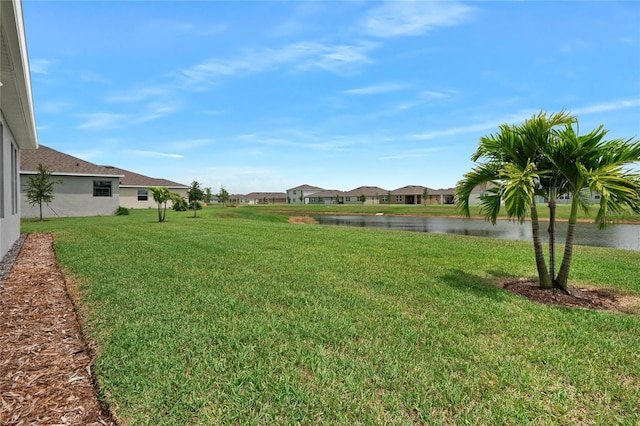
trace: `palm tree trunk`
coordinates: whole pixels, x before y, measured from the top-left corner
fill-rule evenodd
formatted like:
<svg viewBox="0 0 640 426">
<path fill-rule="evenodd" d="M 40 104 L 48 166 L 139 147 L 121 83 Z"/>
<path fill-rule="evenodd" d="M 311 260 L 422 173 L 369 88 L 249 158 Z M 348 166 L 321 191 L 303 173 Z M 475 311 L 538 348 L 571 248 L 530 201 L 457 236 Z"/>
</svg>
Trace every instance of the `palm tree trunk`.
<svg viewBox="0 0 640 426">
<path fill-rule="evenodd" d="M 555 268 L 555 230 L 556 208 L 556 189 L 552 187 L 549 191 L 549 199 L 548 204 L 550 213 L 549 222 L 548 232 L 549 236 L 549 269 L 550 279 L 552 282 L 556 279 Z"/>
<path fill-rule="evenodd" d="M 163 219 L 161 209 L 161 202 L 158 202 L 158 216 L 159 222 L 163 222 Z"/>
<path fill-rule="evenodd" d="M 577 221 L 578 201 L 578 196 L 574 195 L 572 202 L 566 237 L 565 248 L 561 267 L 557 279 L 557 284 L 562 288 L 566 290 L 568 285 L 568 279 L 572 257 L 573 246 L 575 231 L 575 226 Z"/>
<path fill-rule="evenodd" d="M 534 196 L 531 205 L 531 212 L 532 234 L 534 246 L 536 264 L 539 278 L 540 287 L 543 288 L 548 289 L 552 288 L 552 283 L 547 268 L 546 262 L 545 262 L 543 249 L 540 237 L 540 230 L 538 214 Z"/>
</svg>

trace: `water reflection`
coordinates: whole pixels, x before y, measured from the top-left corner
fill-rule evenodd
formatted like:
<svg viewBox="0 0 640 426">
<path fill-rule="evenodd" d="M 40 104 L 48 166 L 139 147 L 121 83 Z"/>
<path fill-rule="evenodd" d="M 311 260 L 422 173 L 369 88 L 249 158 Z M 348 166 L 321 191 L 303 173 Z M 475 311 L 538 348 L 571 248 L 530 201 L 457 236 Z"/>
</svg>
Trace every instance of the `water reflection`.
<svg viewBox="0 0 640 426">
<path fill-rule="evenodd" d="M 312 217 L 322 224 L 327 225 L 368 227 L 419 232 L 442 233 L 527 241 L 531 240 L 531 225 L 528 221 L 523 224 L 502 220 L 493 225 L 484 220 L 474 219 L 427 217 L 391 216 L 329 215 L 316 215 Z M 640 225 L 619 224 L 614 225 L 603 231 L 597 229 L 596 224 L 578 223 L 576 227 L 575 244 L 580 245 L 607 247 L 640 251 Z M 556 228 L 557 242 L 562 243 L 566 234 L 567 226 L 566 222 L 558 222 Z M 546 222 L 541 222 L 541 234 L 543 241 L 547 241 Z"/>
</svg>

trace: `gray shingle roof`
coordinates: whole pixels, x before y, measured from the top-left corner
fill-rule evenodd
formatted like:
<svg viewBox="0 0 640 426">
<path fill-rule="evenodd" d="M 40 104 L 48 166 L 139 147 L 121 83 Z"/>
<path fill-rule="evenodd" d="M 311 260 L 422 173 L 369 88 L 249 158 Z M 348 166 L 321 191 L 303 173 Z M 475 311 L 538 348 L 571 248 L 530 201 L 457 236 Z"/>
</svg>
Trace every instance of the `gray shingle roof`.
<svg viewBox="0 0 640 426">
<path fill-rule="evenodd" d="M 379 187 L 373 186 L 363 186 L 356 188 L 342 194 L 346 196 L 358 196 L 362 195 L 369 196 L 382 196 L 388 194 L 388 190 Z"/>
<path fill-rule="evenodd" d="M 99 166 L 89 162 L 42 145 L 37 149 L 20 151 L 20 168 L 21 172 L 33 172 L 37 171 L 38 165 L 41 164 L 47 167 L 51 173 L 58 174 L 84 175 L 103 176 L 119 176 L 122 174 L 103 166 Z"/>
</svg>

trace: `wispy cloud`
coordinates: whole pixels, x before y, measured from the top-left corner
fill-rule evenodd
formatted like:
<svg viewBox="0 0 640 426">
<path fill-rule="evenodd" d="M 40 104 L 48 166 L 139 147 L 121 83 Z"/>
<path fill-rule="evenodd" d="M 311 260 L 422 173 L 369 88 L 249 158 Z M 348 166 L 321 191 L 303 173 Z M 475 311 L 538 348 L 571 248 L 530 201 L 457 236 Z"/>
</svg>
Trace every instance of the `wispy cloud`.
<svg viewBox="0 0 640 426">
<path fill-rule="evenodd" d="M 404 153 L 382 156 L 378 159 L 385 160 L 394 160 L 401 159 L 418 158 L 422 158 L 426 157 L 435 152 L 441 151 L 441 148 L 429 148 L 425 149 L 415 150 L 410 150 Z"/>
<path fill-rule="evenodd" d="M 440 130 L 435 130 L 423 133 L 409 135 L 407 138 L 417 140 L 428 140 L 448 136 L 470 133 L 476 133 L 493 129 L 497 129 L 500 124 L 507 123 L 519 123 L 529 118 L 537 112 L 532 110 L 530 111 L 524 111 L 513 114 L 507 117 L 498 118 L 494 120 L 487 120 L 483 122 L 469 125 L 458 126 Z"/>
<path fill-rule="evenodd" d="M 227 76 L 243 73 L 248 74 L 289 67 L 294 71 L 306 71 L 316 69 L 322 69 L 329 72 L 338 73 L 347 72 L 354 67 L 371 61 L 366 54 L 376 46 L 372 43 L 363 43 L 348 45 L 330 45 L 313 42 L 301 42 L 279 48 L 268 48 L 249 51 L 234 58 L 212 59 L 180 71 L 180 78 L 186 85 L 211 85 L 214 77 Z"/>
<path fill-rule="evenodd" d="M 602 112 L 614 111 L 624 109 L 640 107 L 640 99 L 629 99 L 625 100 L 616 100 L 612 101 L 588 106 L 575 108 L 570 112 L 577 115 L 584 114 L 584 115 Z"/>
<path fill-rule="evenodd" d="M 415 36 L 424 34 L 439 27 L 454 26 L 470 19 L 473 15 L 475 8 L 456 2 L 412 1 L 390 1 L 370 11 L 361 22 L 361 30 L 368 35 L 383 38 L 402 36 Z"/>
<path fill-rule="evenodd" d="M 176 154 L 159 152 L 142 150 L 126 150 L 125 152 L 128 154 L 141 157 L 155 157 L 172 158 L 177 159 L 184 158 L 184 156 L 180 154 Z"/>
<path fill-rule="evenodd" d="M 91 161 L 97 159 L 98 159 L 104 155 L 104 152 L 99 150 L 94 150 L 90 151 L 82 151 L 70 152 L 69 154 L 76 157 L 86 161 Z"/>
<path fill-rule="evenodd" d="M 44 74 L 44 75 L 48 74 L 50 67 L 56 62 L 52 60 L 42 59 L 35 59 L 30 61 L 29 65 L 30 67 L 30 71 L 35 74 Z"/>
<path fill-rule="evenodd" d="M 106 97 L 104 101 L 111 102 L 128 102 L 132 103 L 144 101 L 153 98 L 168 96 L 171 90 L 168 86 L 162 85 L 158 85 L 156 86 L 151 86 L 138 88 L 111 94 Z"/>
<path fill-rule="evenodd" d="M 157 103 L 152 103 L 147 106 L 146 111 L 140 115 L 135 118 L 132 122 L 136 124 L 149 122 L 168 115 L 172 113 L 178 109 L 175 104 Z"/>
<path fill-rule="evenodd" d="M 364 87 L 351 89 L 342 92 L 346 94 L 359 95 L 365 95 L 380 94 L 399 91 L 407 88 L 408 86 L 404 84 L 392 83 L 381 83 L 383 84 L 372 85 Z"/>
<path fill-rule="evenodd" d="M 101 130 L 115 127 L 120 125 L 130 117 L 128 115 L 99 112 L 97 113 L 83 114 L 78 116 L 84 120 L 84 121 L 76 127 L 77 129 L 92 130 Z"/>
<path fill-rule="evenodd" d="M 199 138 L 195 139 L 187 140 L 182 140 L 169 143 L 165 145 L 173 150 L 179 151 L 188 150 L 205 146 L 211 145 L 214 141 L 209 138 Z"/>
</svg>

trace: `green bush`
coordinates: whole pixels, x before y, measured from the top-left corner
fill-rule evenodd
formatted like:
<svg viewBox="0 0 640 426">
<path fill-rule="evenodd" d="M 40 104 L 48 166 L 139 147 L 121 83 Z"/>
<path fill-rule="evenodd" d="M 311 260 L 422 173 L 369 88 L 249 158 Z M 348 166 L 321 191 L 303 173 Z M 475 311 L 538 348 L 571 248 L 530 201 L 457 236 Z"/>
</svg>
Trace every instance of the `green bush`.
<svg viewBox="0 0 640 426">
<path fill-rule="evenodd" d="M 172 209 L 175 211 L 187 211 L 188 207 L 186 200 L 182 198 L 178 198 L 178 199 L 173 200 L 173 204 Z"/>
<path fill-rule="evenodd" d="M 125 207 L 119 206 L 115 212 L 115 215 L 119 216 L 122 215 L 129 215 L 131 210 Z"/>
<path fill-rule="evenodd" d="M 202 203 L 198 201 L 196 201 L 196 210 L 198 210 L 202 209 Z M 191 210 L 193 210 L 193 202 L 190 202 L 188 205 L 188 209 Z"/>
</svg>

